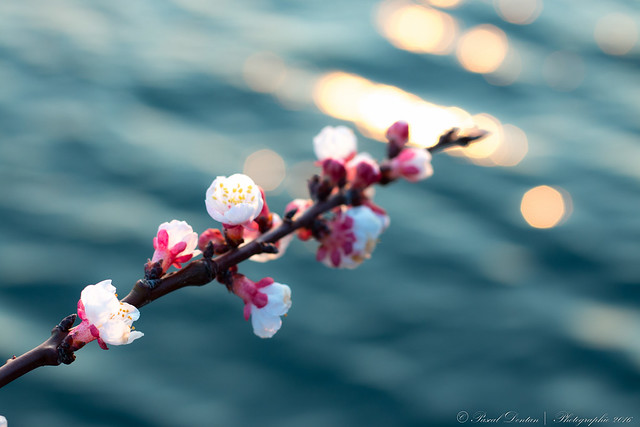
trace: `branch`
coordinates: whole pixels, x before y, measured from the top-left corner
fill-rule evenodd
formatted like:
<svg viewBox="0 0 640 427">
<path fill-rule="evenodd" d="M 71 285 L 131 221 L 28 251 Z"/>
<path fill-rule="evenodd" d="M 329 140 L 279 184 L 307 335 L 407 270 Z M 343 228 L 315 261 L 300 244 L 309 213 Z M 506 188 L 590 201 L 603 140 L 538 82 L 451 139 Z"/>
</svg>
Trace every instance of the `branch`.
<svg viewBox="0 0 640 427">
<path fill-rule="evenodd" d="M 203 286 L 216 279 L 222 283 L 228 285 L 226 281 L 230 269 L 253 256 L 267 251 L 272 244 L 301 228 L 312 229 L 320 215 L 342 205 L 358 204 L 362 197 L 362 190 L 340 188 L 338 193 L 330 196 L 328 190 L 320 185 L 316 190 L 317 201 L 298 218 L 294 221 L 287 217 L 279 227 L 271 230 L 252 241 L 212 259 L 208 257 L 193 261 L 185 267 L 156 279 L 146 278 L 137 281 L 128 295 L 121 301 L 140 308 L 161 297 L 179 289 L 189 286 Z M 52 331 L 50 337 L 40 345 L 18 357 L 11 358 L 0 369 L 0 388 L 23 375 L 41 366 L 54 366 L 73 363 L 75 356 L 69 345 L 67 338 L 76 318 L 76 314 L 71 314 L 63 319 Z M 426 150 L 432 153 L 456 146 L 466 146 L 489 133 L 475 129 L 463 136 L 455 127 L 440 137 L 438 144 Z M 391 178 L 379 183 L 384 185 L 396 179 Z M 317 177 L 311 183 L 319 184 Z"/>
</svg>

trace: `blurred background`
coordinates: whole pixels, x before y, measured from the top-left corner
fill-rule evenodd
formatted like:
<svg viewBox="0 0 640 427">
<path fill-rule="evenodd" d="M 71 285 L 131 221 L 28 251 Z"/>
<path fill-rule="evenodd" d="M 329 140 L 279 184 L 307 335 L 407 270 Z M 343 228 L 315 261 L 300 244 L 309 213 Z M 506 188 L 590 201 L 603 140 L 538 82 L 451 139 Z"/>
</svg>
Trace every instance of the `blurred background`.
<svg viewBox="0 0 640 427">
<path fill-rule="evenodd" d="M 315 246 L 294 242 L 285 257 L 268 264 L 243 263 L 240 270 L 255 280 L 268 275 L 291 286 L 294 304 L 280 332 L 271 340 L 259 340 L 242 317 L 242 302 L 218 285 L 185 289 L 144 308 L 136 326 L 146 337 L 127 347 L 86 346 L 72 366 L 41 368 L 0 390 L 0 411 L 12 426 L 359 426 L 458 425 L 459 411 L 485 411 L 489 419 L 508 411 L 550 422 L 560 410 L 582 417 L 633 417 L 632 424 L 640 423 L 640 144 L 640 42 L 640 5 L 637 1 L 449 0 L 320 1 L 232 0 L 48 1 L 0 1 L 0 356 L 3 360 L 38 345 L 61 318 L 74 311 L 82 287 L 111 277 L 122 296 L 142 274 L 159 223 L 173 219 L 187 220 L 198 232 L 216 225 L 204 210 L 204 192 L 215 176 L 244 171 L 266 188 L 271 209 L 281 213 L 289 199 L 305 196 L 305 179 L 314 171 L 311 139 L 326 125 L 348 125 L 358 131 L 360 148 L 381 159 L 386 147 L 379 142 L 387 126 L 399 118 L 411 122 L 412 143 L 428 147 L 449 127 L 477 125 L 493 133 L 483 143 L 434 158 L 435 176 L 418 184 L 401 183 L 379 190 L 375 200 L 389 211 L 391 223 L 372 258 L 355 271 L 334 271 L 314 261 Z"/>
</svg>

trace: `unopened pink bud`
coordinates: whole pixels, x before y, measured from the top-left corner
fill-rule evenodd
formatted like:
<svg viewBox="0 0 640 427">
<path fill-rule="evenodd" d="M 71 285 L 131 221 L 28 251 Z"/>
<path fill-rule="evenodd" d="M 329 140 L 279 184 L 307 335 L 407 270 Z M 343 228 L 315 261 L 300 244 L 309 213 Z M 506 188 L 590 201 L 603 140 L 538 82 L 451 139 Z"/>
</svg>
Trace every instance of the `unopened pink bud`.
<svg viewBox="0 0 640 427">
<path fill-rule="evenodd" d="M 367 153 L 360 153 L 351 160 L 347 165 L 347 177 L 353 187 L 356 188 L 363 189 L 380 180 L 381 176 L 380 167 L 374 158 Z"/>
<path fill-rule="evenodd" d="M 389 127 L 386 133 L 386 136 L 389 141 L 390 142 L 400 146 L 401 148 L 408 141 L 409 137 L 409 126 L 407 122 L 403 121 L 397 121 Z"/>
<path fill-rule="evenodd" d="M 200 235 L 198 243 L 198 247 L 201 251 L 205 251 L 206 247 L 210 241 L 214 246 L 219 245 L 225 244 L 225 239 L 221 231 L 218 229 L 209 228 Z"/>
<path fill-rule="evenodd" d="M 347 172 L 345 166 L 344 161 L 340 159 L 328 158 L 322 161 L 323 175 L 329 178 L 330 181 L 334 184 L 338 184 L 346 178 Z"/>
</svg>

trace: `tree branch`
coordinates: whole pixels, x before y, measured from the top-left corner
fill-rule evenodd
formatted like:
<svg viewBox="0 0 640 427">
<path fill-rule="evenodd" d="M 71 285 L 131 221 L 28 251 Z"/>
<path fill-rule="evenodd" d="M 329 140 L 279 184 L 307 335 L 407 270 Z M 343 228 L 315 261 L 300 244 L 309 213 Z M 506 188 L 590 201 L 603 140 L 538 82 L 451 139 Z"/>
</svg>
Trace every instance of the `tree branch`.
<svg viewBox="0 0 640 427">
<path fill-rule="evenodd" d="M 327 192 L 320 189 L 317 195 L 319 199 L 295 221 L 286 218 L 280 226 L 271 230 L 252 241 L 212 259 L 204 258 L 194 261 L 177 271 L 169 273 L 158 279 L 142 279 L 137 281 L 130 292 L 122 301 L 140 308 L 161 297 L 182 288 L 189 286 L 203 286 L 216 279 L 223 283 L 229 269 L 257 254 L 264 252 L 266 247 L 301 228 L 312 228 L 318 217 L 336 207 L 343 205 L 357 204 L 362 196 L 360 191 L 351 189 L 345 191 L 342 187 L 337 194 L 329 196 Z M 75 356 L 66 339 L 76 319 L 76 314 L 71 314 L 63 319 L 52 331 L 50 337 L 40 345 L 18 357 L 11 358 L 0 369 L 0 388 L 23 375 L 41 366 L 54 366 L 73 363 Z M 455 128 L 440 136 L 439 143 L 427 150 L 433 153 L 455 146 L 465 146 L 487 135 L 487 132 L 476 129 L 465 135 L 460 135 L 459 129 Z M 393 180 L 388 180 L 385 184 Z"/>
</svg>

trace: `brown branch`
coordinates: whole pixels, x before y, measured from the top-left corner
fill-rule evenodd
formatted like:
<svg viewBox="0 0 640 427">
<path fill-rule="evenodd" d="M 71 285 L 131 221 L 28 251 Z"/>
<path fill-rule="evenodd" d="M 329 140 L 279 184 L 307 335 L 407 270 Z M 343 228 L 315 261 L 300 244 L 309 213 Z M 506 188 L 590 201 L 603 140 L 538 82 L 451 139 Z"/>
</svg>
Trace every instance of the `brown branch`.
<svg viewBox="0 0 640 427">
<path fill-rule="evenodd" d="M 286 219 L 280 226 L 264 234 L 252 241 L 213 259 L 207 258 L 196 260 L 179 270 L 168 274 L 158 279 L 139 279 L 130 292 L 122 301 L 140 308 L 161 297 L 179 289 L 189 286 L 203 286 L 217 278 L 223 282 L 224 274 L 231 268 L 257 254 L 264 252 L 267 247 L 300 228 L 311 228 L 318 217 L 324 213 L 340 205 L 349 205 L 357 201 L 362 195 L 356 190 L 341 191 L 329 197 L 323 191 L 319 192 L 319 200 L 294 221 Z M 0 388 L 30 371 L 42 366 L 53 366 L 72 363 L 76 358 L 65 339 L 76 319 L 76 313 L 66 317 L 52 330 L 50 338 L 38 346 L 20 356 L 9 359 L 0 369 Z M 487 135 L 487 132 L 476 129 L 465 135 L 460 135 L 459 130 L 455 128 L 440 136 L 438 144 L 427 149 L 432 153 L 455 146 L 465 146 Z"/>
</svg>

